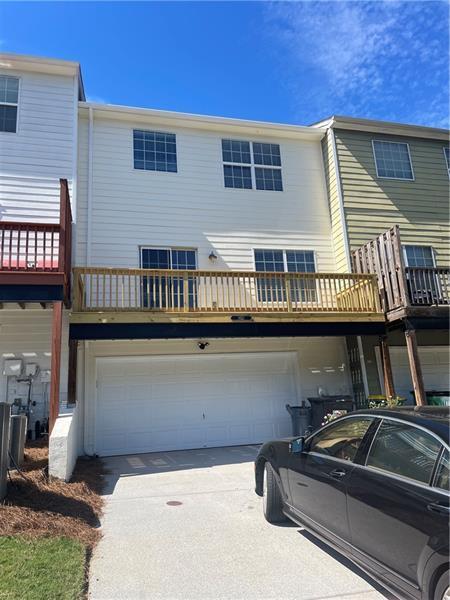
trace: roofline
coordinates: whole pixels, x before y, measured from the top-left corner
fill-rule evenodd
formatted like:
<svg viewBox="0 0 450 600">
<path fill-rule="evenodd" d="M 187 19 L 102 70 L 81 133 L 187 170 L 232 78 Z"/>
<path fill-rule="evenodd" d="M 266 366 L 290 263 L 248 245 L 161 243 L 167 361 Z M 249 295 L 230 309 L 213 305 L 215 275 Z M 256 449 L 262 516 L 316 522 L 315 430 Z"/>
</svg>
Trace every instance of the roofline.
<svg viewBox="0 0 450 600">
<path fill-rule="evenodd" d="M 0 52 L 0 69 L 12 69 L 55 74 L 62 75 L 76 76 L 78 78 L 79 92 L 79 101 L 85 101 L 85 95 L 83 82 L 80 64 L 75 61 L 25 55 L 14 53 Z"/>
<path fill-rule="evenodd" d="M 309 125 L 313 128 L 323 128 L 346 129 L 379 133 L 384 133 L 414 137 L 444 140 L 449 140 L 450 131 L 447 129 L 430 127 L 426 126 L 379 120 L 375 120 L 335 115 L 323 120 Z"/>
<path fill-rule="evenodd" d="M 253 134 L 258 134 L 316 140 L 322 139 L 326 132 L 326 128 L 294 125 L 240 119 L 178 112 L 120 105 L 105 104 L 92 102 L 80 102 L 78 107 L 82 111 L 90 109 L 98 113 L 102 113 L 110 118 L 123 119 L 130 118 L 143 120 L 148 120 L 162 124 L 176 124 L 181 127 L 196 128 L 215 130 L 243 130 Z"/>
</svg>

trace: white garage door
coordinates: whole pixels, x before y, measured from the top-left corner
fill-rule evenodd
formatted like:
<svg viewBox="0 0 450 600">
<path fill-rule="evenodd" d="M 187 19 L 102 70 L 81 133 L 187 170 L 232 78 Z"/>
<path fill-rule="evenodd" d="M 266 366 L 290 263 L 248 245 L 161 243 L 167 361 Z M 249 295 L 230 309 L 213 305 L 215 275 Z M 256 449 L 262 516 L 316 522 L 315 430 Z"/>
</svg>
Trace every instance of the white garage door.
<svg viewBox="0 0 450 600">
<path fill-rule="evenodd" d="M 449 348 L 440 346 L 427 347 L 421 346 L 419 350 L 420 359 L 426 391 L 438 390 L 439 391 L 448 391 L 450 386 L 449 377 L 450 369 Z M 411 391 L 413 387 L 410 371 L 407 351 L 406 347 L 398 346 L 390 346 L 390 352 L 394 381 L 396 393 L 400 396 L 410 399 L 412 399 Z M 378 361 L 379 373 L 381 373 L 381 366 L 378 353 L 377 357 Z"/>
<path fill-rule="evenodd" d="M 97 359 L 96 453 L 102 456 L 193 448 L 202 448 L 263 442 L 269 439 L 290 435 L 290 419 L 285 407 L 286 403 L 295 404 L 297 400 L 294 353 L 240 353 L 236 354 L 151 357 L 118 357 Z"/>
</svg>

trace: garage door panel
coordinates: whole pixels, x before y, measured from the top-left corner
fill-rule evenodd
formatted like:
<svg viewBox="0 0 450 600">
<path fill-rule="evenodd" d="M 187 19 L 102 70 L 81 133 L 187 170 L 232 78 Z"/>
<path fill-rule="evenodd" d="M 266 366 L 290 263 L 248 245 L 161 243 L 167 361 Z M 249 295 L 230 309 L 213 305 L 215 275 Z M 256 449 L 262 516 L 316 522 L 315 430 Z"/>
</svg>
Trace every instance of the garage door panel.
<svg viewBox="0 0 450 600">
<path fill-rule="evenodd" d="M 294 353 L 270 353 L 248 354 L 243 353 L 232 355 L 183 356 L 145 357 L 100 359 L 97 364 L 98 392 L 96 426 L 96 452 L 105 455 L 220 446 L 237 444 L 258 443 L 290 433 L 290 420 L 285 408 L 286 403 L 295 403 Z"/>
</svg>

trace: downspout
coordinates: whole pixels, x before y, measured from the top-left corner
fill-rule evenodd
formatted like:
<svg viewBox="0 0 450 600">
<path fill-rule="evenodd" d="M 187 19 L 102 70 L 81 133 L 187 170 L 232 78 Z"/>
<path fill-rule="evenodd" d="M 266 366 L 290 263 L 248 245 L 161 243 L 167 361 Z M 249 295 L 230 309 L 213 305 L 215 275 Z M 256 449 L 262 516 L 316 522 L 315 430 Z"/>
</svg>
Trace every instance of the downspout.
<svg viewBox="0 0 450 600">
<path fill-rule="evenodd" d="M 94 119 L 93 108 L 89 106 L 88 146 L 88 176 L 87 199 L 87 235 L 86 266 L 91 266 L 92 250 L 92 207 L 93 185 L 93 139 Z"/>
</svg>

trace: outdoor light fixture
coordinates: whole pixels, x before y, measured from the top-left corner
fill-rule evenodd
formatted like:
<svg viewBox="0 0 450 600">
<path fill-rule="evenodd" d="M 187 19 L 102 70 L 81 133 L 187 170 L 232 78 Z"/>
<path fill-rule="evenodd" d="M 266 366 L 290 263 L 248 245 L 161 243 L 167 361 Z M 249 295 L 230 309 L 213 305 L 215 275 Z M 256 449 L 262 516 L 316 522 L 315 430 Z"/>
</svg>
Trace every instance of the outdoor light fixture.
<svg viewBox="0 0 450 600">
<path fill-rule="evenodd" d="M 218 257 L 217 256 L 212 249 L 208 257 L 211 262 L 215 262 L 216 261 Z"/>
<path fill-rule="evenodd" d="M 209 342 L 205 341 L 199 341 L 198 340 L 197 345 L 200 350 L 204 350 L 209 346 Z"/>
</svg>

